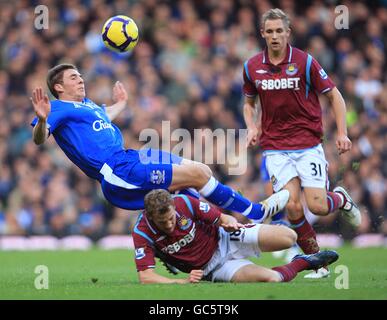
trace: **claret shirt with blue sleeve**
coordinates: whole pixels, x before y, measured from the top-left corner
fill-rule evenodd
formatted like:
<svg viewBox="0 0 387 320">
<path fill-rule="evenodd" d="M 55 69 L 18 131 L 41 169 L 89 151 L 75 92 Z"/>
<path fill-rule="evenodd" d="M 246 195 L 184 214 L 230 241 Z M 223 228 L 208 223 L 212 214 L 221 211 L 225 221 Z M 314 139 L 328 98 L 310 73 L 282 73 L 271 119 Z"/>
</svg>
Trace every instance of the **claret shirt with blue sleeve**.
<svg viewBox="0 0 387 320">
<path fill-rule="evenodd" d="M 116 153 L 124 151 L 122 135 L 118 127 L 111 122 L 105 111 L 105 108 L 99 106 L 90 100 L 86 98 L 81 102 L 57 100 L 51 101 L 51 112 L 48 117 L 47 124 L 49 131 L 54 137 L 59 146 L 73 163 L 74 163 L 91 178 L 100 179 L 100 170 L 104 163 Z M 31 123 L 32 127 L 36 125 L 38 119 L 36 116 Z"/>
</svg>

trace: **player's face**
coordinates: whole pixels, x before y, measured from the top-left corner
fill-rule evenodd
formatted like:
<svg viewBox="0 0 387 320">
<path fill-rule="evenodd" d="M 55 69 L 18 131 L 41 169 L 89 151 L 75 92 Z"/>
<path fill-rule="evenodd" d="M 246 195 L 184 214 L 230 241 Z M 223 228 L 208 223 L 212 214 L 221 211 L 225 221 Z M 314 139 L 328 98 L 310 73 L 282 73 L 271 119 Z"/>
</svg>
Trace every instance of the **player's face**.
<svg viewBox="0 0 387 320">
<path fill-rule="evenodd" d="M 281 19 L 277 19 L 275 20 L 266 20 L 264 27 L 264 29 L 261 29 L 261 34 L 264 39 L 269 50 L 273 52 L 279 53 L 286 49 L 286 45 L 287 45 L 290 34 L 290 29 L 286 27 Z"/>
<path fill-rule="evenodd" d="M 61 94 L 61 98 L 64 100 L 68 100 L 81 101 L 85 96 L 85 88 L 83 79 L 81 75 L 77 70 L 71 69 L 66 69 L 63 74 L 63 83 L 60 88 Z"/>
<path fill-rule="evenodd" d="M 162 215 L 153 215 L 152 220 L 158 229 L 163 232 L 167 234 L 171 234 L 174 230 L 176 225 L 176 215 L 175 208 L 171 206 L 169 211 L 166 213 Z"/>
</svg>

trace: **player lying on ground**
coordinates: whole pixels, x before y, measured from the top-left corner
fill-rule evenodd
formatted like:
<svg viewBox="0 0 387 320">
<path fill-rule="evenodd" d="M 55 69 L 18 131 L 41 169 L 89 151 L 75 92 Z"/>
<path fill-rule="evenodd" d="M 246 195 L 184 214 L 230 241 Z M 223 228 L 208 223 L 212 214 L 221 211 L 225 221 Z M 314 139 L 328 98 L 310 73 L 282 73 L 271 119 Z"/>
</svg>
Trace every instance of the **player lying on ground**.
<svg viewBox="0 0 387 320">
<path fill-rule="evenodd" d="M 113 89 L 113 98 L 116 103 L 109 107 L 100 107 L 85 97 L 85 89 L 84 82 L 76 67 L 70 64 L 61 64 L 49 70 L 47 78 L 48 87 L 57 100 L 51 101 L 41 88 L 36 88 L 33 92 L 31 99 L 36 115 L 31 124 L 34 126 L 33 133 L 33 139 L 36 144 L 42 144 L 52 134 L 59 146 L 73 163 L 77 165 L 85 174 L 101 183 L 103 193 L 106 199 L 113 205 L 124 209 L 135 210 L 144 208 L 144 196 L 151 190 L 157 188 L 167 189 L 171 192 L 178 190 L 184 190 L 198 197 L 197 191 L 208 200 L 218 206 L 233 211 L 238 212 L 252 219 L 260 221 L 277 212 L 286 205 L 289 195 L 288 191 L 282 191 L 257 204 L 252 202 L 240 195 L 229 187 L 222 184 L 213 177 L 211 170 L 207 165 L 179 157 L 163 151 L 151 149 L 137 150 L 123 148 L 123 139 L 120 129 L 111 122 L 126 106 L 128 98 L 126 90 L 120 82 L 116 83 Z"/>
<path fill-rule="evenodd" d="M 223 214 L 217 209 L 204 202 L 192 197 L 184 195 L 172 195 L 163 189 L 157 189 L 152 191 L 145 196 L 145 211 L 139 217 L 133 231 L 133 237 L 135 248 L 135 261 L 140 283 L 188 283 L 197 282 L 203 279 L 211 281 L 236 282 L 285 282 L 290 281 L 300 272 L 304 270 L 316 269 L 330 264 L 337 260 L 339 255 L 334 251 L 323 251 L 310 255 L 297 255 L 290 264 L 269 269 L 255 264 L 246 258 L 257 256 L 262 252 L 269 252 L 289 248 L 296 242 L 297 236 L 293 229 L 283 226 L 256 224 L 242 225 L 232 216 Z M 188 279 L 171 279 L 157 274 L 154 270 L 156 256 L 160 258 L 167 264 L 189 274 Z"/>
</svg>

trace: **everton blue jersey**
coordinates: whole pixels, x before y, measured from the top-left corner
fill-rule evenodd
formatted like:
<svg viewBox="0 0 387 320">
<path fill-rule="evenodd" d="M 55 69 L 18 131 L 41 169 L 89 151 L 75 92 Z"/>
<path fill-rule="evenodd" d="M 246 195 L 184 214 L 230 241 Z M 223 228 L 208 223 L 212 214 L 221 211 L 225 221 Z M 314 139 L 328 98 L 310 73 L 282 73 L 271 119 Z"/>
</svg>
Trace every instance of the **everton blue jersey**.
<svg viewBox="0 0 387 320">
<path fill-rule="evenodd" d="M 57 143 L 71 161 L 90 177 L 99 180 L 100 176 L 99 172 L 104 163 L 116 153 L 123 151 L 123 140 L 122 135 L 118 127 L 113 124 L 108 117 L 104 108 L 97 105 L 86 97 L 82 102 L 74 102 L 57 100 L 51 101 L 51 112 L 47 120 L 47 126 L 50 132 L 54 137 Z M 36 116 L 31 123 L 34 127 L 38 120 Z"/>
</svg>

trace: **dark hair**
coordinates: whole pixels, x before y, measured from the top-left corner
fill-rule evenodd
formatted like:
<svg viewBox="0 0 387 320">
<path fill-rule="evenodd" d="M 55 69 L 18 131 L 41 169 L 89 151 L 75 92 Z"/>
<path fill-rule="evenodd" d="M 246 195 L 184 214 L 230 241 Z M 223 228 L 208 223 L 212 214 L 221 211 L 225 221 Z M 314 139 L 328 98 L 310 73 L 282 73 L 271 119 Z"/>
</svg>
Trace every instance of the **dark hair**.
<svg viewBox="0 0 387 320">
<path fill-rule="evenodd" d="M 65 63 L 64 64 L 60 64 L 52 68 L 48 71 L 47 78 L 47 84 L 48 88 L 52 94 L 55 98 L 59 98 L 58 94 L 54 88 L 55 84 L 63 84 L 63 74 L 65 70 L 72 69 L 77 70 L 77 69 L 74 65 Z"/>
<path fill-rule="evenodd" d="M 158 215 L 162 215 L 168 212 L 169 212 L 171 206 L 174 207 L 174 203 L 171 195 L 167 190 L 159 189 L 155 189 L 150 192 L 145 196 L 144 201 L 145 209 L 146 213 L 150 216 Z"/>
</svg>

